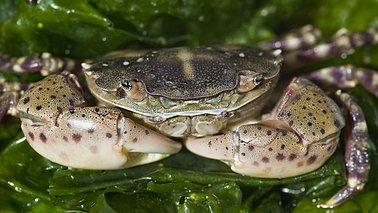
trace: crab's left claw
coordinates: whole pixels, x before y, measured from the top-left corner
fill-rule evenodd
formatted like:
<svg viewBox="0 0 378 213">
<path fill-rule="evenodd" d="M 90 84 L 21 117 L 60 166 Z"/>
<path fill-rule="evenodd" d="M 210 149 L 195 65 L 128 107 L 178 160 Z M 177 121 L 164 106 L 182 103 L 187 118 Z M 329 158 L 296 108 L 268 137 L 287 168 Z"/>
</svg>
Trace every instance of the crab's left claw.
<svg viewBox="0 0 378 213">
<path fill-rule="evenodd" d="M 344 120 L 338 107 L 335 102 L 325 95 L 323 91 L 307 80 L 298 78 L 292 81 L 279 103 L 270 115 L 269 119 L 256 124 L 242 125 L 235 131 L 220 135 L 210 137 L 198 138 L 190 138 L 185 145 L 190 151 L 203 156 L 222 160 L 227 162 L 231 165 L 231 169 L 238 173 L 250 176 L 273 178 L 282 178 L 295 176 L 307 173 L 318 168 L 332 155 L 336 148 L 339 138 L 340 130 L 344 125 Z"/>
</svg>

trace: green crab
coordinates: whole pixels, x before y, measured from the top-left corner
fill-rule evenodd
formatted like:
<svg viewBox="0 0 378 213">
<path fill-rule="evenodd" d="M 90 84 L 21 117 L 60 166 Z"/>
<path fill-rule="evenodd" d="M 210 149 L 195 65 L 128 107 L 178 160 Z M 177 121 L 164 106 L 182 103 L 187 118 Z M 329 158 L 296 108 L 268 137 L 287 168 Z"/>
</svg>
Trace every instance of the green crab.
<svg viewBox="0 0 378 213">
<path fill-rule="evenodd" d="M 236 172 L 244 175 L 271 178 L 284 178 L 304 174 L 319 168 L 336 150 L 341 130 L 346 124 L 343 114 L 336 102 L 310 80 L 325 86 L 334 85 L 344 88 L 360 84 L 378 96 L 378 75 L 375 71 L 347 66 L 326 68 L 312 73 L 307 76 L 293 79 L 272 111 L 260 120 L 255 120 L 264 108 L 277 83 L 282 65 L 289 66 L 298 62 L 317 60 L 346 53 L 358 47 L 378 43 L 378 33 L 376 27 L 362 32 L 340 34 L 328 43 L 316 44 L 320 32 L 309 25 L 274 42 L 261 43 L 258 47 L 236 45 L 205 47 L 181 47 L 153 50 L 118 51 L 81 64 L 71 59 L 55 57 L 47 53 L 27 57 L 13 58 L 1 53 L 0 69 L 12 72 L 40 72 L 47 77 L 41 81 L 31 84 L 5 82 L 1 83 L 0 115 L 11 114 L 21 117 L 23 131 L 28 142 L 38 153 L 52 161 L 70 167 L 90 169 L 115 169 L 135 166 L 156 161 L 180 151 L 182 144 L 193 153 L 226 162 Z M 349 95 L 339 91 L 333 97 L 346 108 L 350 125 L 347 132 L 345 161 L 348 172 L 348 184 L 321 207 L 332 207 L 338 205 L 363 188 L 369 172 L 368 141 L 366 122 L 360 108 Z M 81 68 L 85 76 L 87 87 L 98 102 L 93 107 L 84 99 L 83 88 L 73 72 Z M 184 143 L 175 142 L 175 137 Z"/>
</svg>

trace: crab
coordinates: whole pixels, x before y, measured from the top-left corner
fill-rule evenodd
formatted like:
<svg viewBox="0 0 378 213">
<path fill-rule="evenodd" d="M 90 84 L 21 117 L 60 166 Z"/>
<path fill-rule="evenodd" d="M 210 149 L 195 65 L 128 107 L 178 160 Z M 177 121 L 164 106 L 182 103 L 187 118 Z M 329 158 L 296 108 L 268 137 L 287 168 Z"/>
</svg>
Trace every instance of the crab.
<svg viewBox="0 0 378 213">
<path fill-rule="evenodd" d="M 84 98 L 82 87 L 73 71 L 81 66 L 76 61 L 66 58 L 59 58 L 47 53 L 27 57 L 13 58 L 1 53 L 0 69 L 16 73 L 40 72 L 47 77 L 36 83 L 28 84 L 1 82 L 0 118 L 7 113 L 19 116 L 22 122 L 21 126 L 27 140 L 33 149 L 51 161 L 70 167 L 89 169 L 117 169 L 141 165 L 162 159 L 181 150 L 183 145 L 193 153 L 206 157 L 221 160 L 230 165 L 232 170 L 243 175 L 268 178 L 283 178 L 296 176 L 310 172 L 322 166 L 337 148 L 340 132 L 346 123 L 343 112 L 333 99 L 346 108 L 349 125 L 347 133 L 345 159 L 348 172 L 348 184 L 321 207 L 333 207 L 342 203 L 363 188 L 369 172 L 368 139 L 366 123 L 361 109 L 348 94 L 337 90 L 332 99 L 310 79 L 327 87 L 331 86 L 346 88 L 360 84 L 378 96 L 377 73 L 371 70 L 346 66 L 325 68 L 311 73 L 305 77 L 297 77 L 292 80 L 271 112 L 262 116 L 262 120 L 255 120 L 265 108 L 278 80 L 284 57 L 287 61 L 284 66 L 296 65 L 297 60 L 317 60 L 351 52 L 355 48 L 376 43 L 378 39 L 377 29 L 373 28 L 366 31 L 353 33 L 340 33 L 328 43 L 316 44 L 320 32 L 311 26 L 307 26 L 274 42 L 265 42 L 256 47 L 233 45 L 206 47 L 180 47 L 155 50 L 128 50 L 114 52 L 102 57 L 82 63 L 81 67 L 86 79 L 86 85 L 98 102 L 92 106 Z M 184 143 L 176 142 L 176 138 Z"/>
</svg>

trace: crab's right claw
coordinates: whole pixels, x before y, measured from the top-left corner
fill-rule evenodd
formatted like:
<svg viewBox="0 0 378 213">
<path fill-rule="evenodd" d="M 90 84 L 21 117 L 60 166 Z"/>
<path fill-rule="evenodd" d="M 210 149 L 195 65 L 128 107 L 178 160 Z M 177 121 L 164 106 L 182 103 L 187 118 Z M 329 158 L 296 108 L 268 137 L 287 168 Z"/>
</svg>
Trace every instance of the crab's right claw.
<svg viewBox="0 0 378 213">
<path fill-rule="evenodd" d="M 125 117 L 119 109 L 103 107 L 87 107 L 74 75 L 64 73 L 57 75 L 51 75 L 36 84 L 34 88 L 26 91 L 18 103 L 17 107 L 22 122 L 21 126 L 28 142 L 41 155 L 54 162 L 70 167 L 86 169 L 116 169 L 134 166 L 152 162 L 159 160 L 179 151 L 182 148 L 180 144 Z M 50 90 L 54 86 L 60 90 Z"/>
<path fill-rule="evenodd" d="M 167 157 L 171 154 L 179 152 L 181 148 L 181 144 L 174 141 L 167 137 L 136 123 L 130 119 L 124 117 L 120 110 L 100 107 L 75 107 L 63 111 L 58 115 L 56 125 L 42 124 L 26 117 L 22 117 L 22 129 L 30 145 L 40 154 L 50 160 L 59 164 L 75 168 L 90 169 L 115 169 L 126 168 L 153 162 Z"/>
</svg>

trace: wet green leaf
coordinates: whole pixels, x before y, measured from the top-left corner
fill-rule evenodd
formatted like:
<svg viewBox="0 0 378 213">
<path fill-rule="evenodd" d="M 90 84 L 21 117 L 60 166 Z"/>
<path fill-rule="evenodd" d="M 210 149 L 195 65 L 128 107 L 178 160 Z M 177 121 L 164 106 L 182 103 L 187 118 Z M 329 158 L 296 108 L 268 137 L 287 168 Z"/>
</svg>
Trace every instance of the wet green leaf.
<svg viewBox="0 0 378 213">
<path fill-rule="evenodd" d="M 178 154 L 160 162 L 124 170 L 108 171 L 92 171 L 71 169 L 55 165 L 36 154 L 22 139 L 18 120 L 7 118 L 0 126 L 0 212 L 61 212 L 65 210 L 76 210 L 98 212 L 121 212 L 126 209 L 138 212 L 288 212 L 325 212 L 315 207 L 317 203 L 325 201 L 346 182 L 341 150 L 318 170 L 302 176 L 280 180 L 247 177 L 232 173 L 225 163 L 196 156 L 184 150 Z M 232 43 L 244 43 L 251 44 L 264 39 L 272 39 L 279 34 L 306 24 L 313 24 L 321 29 L 326 37 L 330 37 L 341 27 L 346 27 L 352 30 L 362 30 L 378 22 L 376 14 L 378 3 L 374 0 L 350 0 L 344 1 L 338 0 L 305 2 L 300 0 L 238 1 L 227 0 L 205 1 L 197 0 L 109 1 L 79 0 L 75 1 L 53 0 L 38 0 L 36 4 L 29 4 L 23 0 L 8 1 L 0 0 L 0 49 L 11 55 L 21 55 L 47 51 L 59 55 L 67 55 L 80 59 L 97 56 L 117 49 L 128 48 L 145 48 L 184 45 L 201 45 Z M 374 148 L 371 153 L 372 159 L 372 169 L 366 189 L 354 199 L 333 210 L 336 212 L 373 212 L 378 211 L 376 203 L 378 186 L 378 152 Z M 347 91 L 357 98 L 367 117 L 372 144 L 377 145 L 378 131 L 378 99 L 360 88 Z M 353 55 L 343 58 L 339 58 L 315 65 L 320 67 L 329 65 L 350 63 L 378 69 L 378 45 L 355 51 Z M 2 74 L 6 79 L 20 81 L 39 79 L 38 75 L 19 77 L 7 74 Z"/>
</svg>

